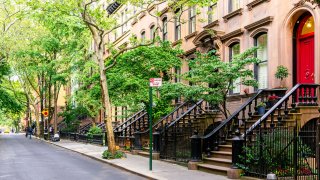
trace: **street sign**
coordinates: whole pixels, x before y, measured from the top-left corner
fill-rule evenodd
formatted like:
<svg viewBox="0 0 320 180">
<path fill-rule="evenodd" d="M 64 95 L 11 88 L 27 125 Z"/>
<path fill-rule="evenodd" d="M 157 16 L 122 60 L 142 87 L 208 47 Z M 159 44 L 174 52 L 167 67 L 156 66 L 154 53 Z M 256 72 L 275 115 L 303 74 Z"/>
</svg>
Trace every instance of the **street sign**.
<svg viewBox="0 0 320 180">
<path fill-rule="evenodd" d="M 44 109 L 42 112 L 42 113 L 44 117 L 48 117 L 49 113 L 47 109 Z"/>
<path fill-rule="evenodd" d="M 162 86 L 162 78 L 150 78 L 150 82 L 149 80 L 150 84 L 150 87 L 158 87 Z"/>
</svg>

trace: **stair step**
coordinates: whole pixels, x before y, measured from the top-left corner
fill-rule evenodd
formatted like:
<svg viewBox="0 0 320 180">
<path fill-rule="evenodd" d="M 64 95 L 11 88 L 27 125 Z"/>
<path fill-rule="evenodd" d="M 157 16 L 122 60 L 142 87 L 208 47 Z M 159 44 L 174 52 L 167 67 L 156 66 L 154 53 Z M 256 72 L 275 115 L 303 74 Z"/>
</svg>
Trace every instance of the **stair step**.
<svg viewBox="0 0 320 180">
<path fill-rule="evenodd" d="M 231 167 L 232 163 L 232 160 L 228 159 L 220 158 L 216 158 L 212 157 L 214 158 L 203 158 L 205 164 L 208 164 L 218 166 L 227 167 Z"/>
<path fill-rule="evenodd" d="M 227 144 L 225 145 L 219 145 L 219 150 L 223 151 L 232 152 L 232 145 L 228 144 L 230 145 Z"/>
<path fill-rule="evenodd" d="M 199 164 L 197 165 L 199 170 L 202 171 L 211 173 L 216 174 L 222 175 L 226 176 L 227 175 L 227 171 L 231 168 L 229 167 L 225 167 L 213 165 L 207 164 Z"/>
<path fill-rule="evenodd" d="M 211 151 L 212 155 L 212 157 L 217 158 L 229 159 L 230 161 L 232 158 L 232 152 L 224 151 Z"/>
<path fill-rule="evenodd" d="M 138 151 L 138 155 L 144 156 L 145 157 L 149 157 L 149 152 L 144 151 L 140 151 L 139 153 Z"/>
</svg>

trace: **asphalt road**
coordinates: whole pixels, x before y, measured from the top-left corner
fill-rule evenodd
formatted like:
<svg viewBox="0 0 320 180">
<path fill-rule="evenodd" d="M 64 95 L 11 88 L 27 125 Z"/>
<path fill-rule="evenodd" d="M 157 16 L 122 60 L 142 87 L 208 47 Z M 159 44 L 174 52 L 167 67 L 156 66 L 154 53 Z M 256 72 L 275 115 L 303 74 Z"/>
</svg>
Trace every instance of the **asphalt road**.
<svg viewBox="0 0 320 180">
<path fill-rule="evenodd" d="M 104 163 L 97 161 L 76 153 L 60 148 L 37 139 L 31 139 L 27 138 L 22 134 L 18 135 L 12 134 L 5 134 L 7 135 L 0 134 L 0 180 L 110 180 L 124 180 L 128 179 L 133 180 L 144 179 L 144 178 L 116 168 Z"/>
</svg>

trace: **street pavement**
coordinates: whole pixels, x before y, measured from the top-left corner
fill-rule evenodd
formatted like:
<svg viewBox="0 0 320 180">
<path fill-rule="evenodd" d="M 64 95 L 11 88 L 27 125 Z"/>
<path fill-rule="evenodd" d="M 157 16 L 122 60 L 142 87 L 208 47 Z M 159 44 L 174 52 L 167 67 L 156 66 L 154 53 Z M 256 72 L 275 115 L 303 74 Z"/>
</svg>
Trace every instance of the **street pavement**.
<svg viewBox="0 0 320 180">
<path fill-rule="evenodd" d="M 35 138 L 30 139 L 25 137 L 23 134 L 0 134 L 0 180 L 103 180 L 113 179 L 116 180 L 136 180 L 145 179 L 145 178 L 102 162 L 93 159 L 63 148 L 57 146 Z"/>
<path fill-rule="evenodd" d="M 86 144 L 72 141 L 68 140 L 62 140 L 59 142 L 49 142 L 55 145 L 62 147 L 92 158 L 97 160 L 103 162 L 110 164 L 114 166 L 146 177 L 150 179 L 169 180 L 227 180 L 227 177 L 208 173 L 195 170 L 188 170 L 187 167 L 182 166 L 175 164 L 162 161 L 158 160 L 153 160 L 153 170 L 149 172 L 149 159 L 138 155 L 132 155 L 129 153 L 126 154 L 127 157 L 122 159 L 106 160 L 101 157 L 102 153 L 107 147 L 98 146 L 90 144 Z"/>
</svg>

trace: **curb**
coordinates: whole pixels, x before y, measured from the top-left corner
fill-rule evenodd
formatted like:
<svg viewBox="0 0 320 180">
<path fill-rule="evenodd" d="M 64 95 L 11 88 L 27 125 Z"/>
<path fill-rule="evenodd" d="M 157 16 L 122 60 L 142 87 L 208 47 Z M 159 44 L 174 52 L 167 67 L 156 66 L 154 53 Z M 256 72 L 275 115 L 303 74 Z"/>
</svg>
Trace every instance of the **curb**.
<svg viewBox="0 0 320 180">
<path fill-rule="evenodd" d="M 88 155 L 84 153 L 73 150 L 62 146 L 49 141 L 47 141 L 43 139 L 41 139 L 37 137 L 34 138 L 48 143 L 64 149 L 75 152 L 79 154 L 83 155 L 92 159 L 97 160 L 104 163 L 108 164 L 119 169 L 124 170 L 129 172 L 140 176 L 145 178 L 153 180 L 157 180 L 156 178 L 149 176 L 146 175 L 132 170 L 126 168 L 115 164 L 96 157 Z"/>
</svg>

